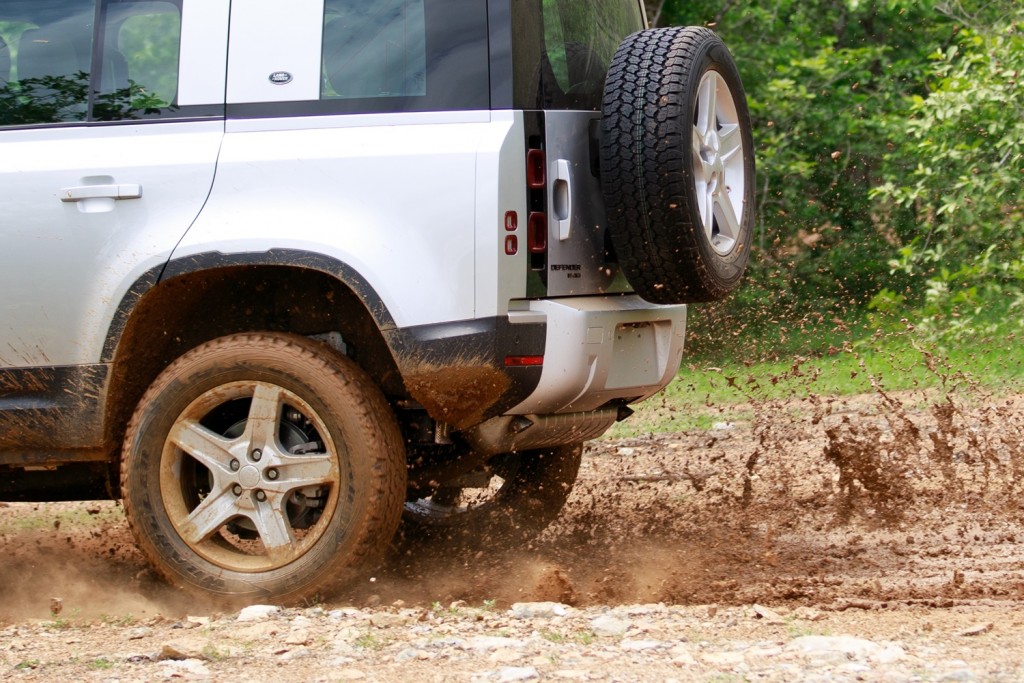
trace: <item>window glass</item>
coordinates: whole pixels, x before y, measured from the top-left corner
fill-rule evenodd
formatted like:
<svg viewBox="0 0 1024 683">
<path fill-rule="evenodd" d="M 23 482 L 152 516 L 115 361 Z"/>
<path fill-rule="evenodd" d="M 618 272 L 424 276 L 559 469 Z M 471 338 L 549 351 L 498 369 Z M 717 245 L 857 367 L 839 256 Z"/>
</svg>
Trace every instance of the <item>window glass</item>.
<svg viewBox="0 0 1024 683">
<path fill-rule="evenodd" d="M 422 96 L 426 94 L 426 27 L 423 0 L 378 0 L 370 4 L 363 0 L 328 0 L 325 8 L 322 98 L 360 98 Z"/>
<path fill-rule="evenodd" d="M 599 110 L 608 67 L 621 40 L 644 27 L 639 2 L 631 0 L 512 0 L 514 106 L 523 109 L 566 109 Z"/>
<path fill-rule="evenodd" d="M 490 101 L 487 6 L 480 0 L 325 0 L 324 8 L 320 95 L 317 101 L 241 104 L 232 106 L 228 111 L 232 117 L 316 115 L 362 113 L 445 111 L 487 109 Z"/>
<path fill-rule="evenodd" d="M 91 52 L 95 6 L 93 0 L 38 0 L 9 2 L 0 0 L 0 35 L 5 45 L 1 50 L 7 57 L 0 56 L 0 71 L 7 64 L 7 82 L 0 84 L 0 125 L 20 125 L 86 120 L 91 67 Z"/>
<path fill-rule="evenodd" d="M 0 126 L 7 126 L 148 118 L 173 112 L 177 86 L 180 27 L 180 0 L 104 0 L 100 9 L 100 31 L 96 31 L 96 0 L 0 0 Z"/>
</svg>

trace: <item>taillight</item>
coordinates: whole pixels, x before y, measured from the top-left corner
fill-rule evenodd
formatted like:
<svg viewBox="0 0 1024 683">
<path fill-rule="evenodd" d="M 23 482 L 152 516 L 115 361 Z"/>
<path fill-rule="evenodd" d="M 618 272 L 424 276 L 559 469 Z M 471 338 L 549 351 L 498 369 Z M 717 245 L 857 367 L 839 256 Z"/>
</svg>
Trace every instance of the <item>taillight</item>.
<svg viewBox="0 0 1024 683">
<path fill-rule="evenodd" d="M 527 187 L 530 189 L 544 189 L 546 185 L 546 160 L 544 151 L 540 149 L 529 149 L 527 155 L 527 165 L 526 169 L 527 181 Z"/>
<path fill-rule="evenodd" d="M 544 357 L 541 355 L 525 355 L 523 356 L 506 356 L 505 361 L 505 367 L 531 367 L 542 366 Z"/>
<path fill-rule="evenodd" d="M 537 211 L 529 213 L 527 236 L 528 248 L 531 254 L 544 254 L 547 248 L 547 217 L 545 213 Z"/>
</svg>

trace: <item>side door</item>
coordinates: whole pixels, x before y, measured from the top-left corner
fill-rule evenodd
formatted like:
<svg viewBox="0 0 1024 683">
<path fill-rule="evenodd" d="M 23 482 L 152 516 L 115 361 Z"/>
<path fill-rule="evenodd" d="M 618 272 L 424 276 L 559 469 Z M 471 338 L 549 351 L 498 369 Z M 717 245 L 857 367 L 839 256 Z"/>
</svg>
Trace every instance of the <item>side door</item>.
<svg viewBox="0 0 1024 683">
<path fill-rule="evenodd" d="M 0 450 L 31 447 L 37 439 L 55 448 L 87 448 L 98 441 L 100 403 L 112 350 L 104 344 L 126 295 L 141 281 L 154 280 L 174 247 L 197 216 L 209 194 L 223 133 L 228 0 L 0 0 L 0 245 Z M 38 434 L 25 433 L 26 418 L 33 418 Z"/>
</svg>

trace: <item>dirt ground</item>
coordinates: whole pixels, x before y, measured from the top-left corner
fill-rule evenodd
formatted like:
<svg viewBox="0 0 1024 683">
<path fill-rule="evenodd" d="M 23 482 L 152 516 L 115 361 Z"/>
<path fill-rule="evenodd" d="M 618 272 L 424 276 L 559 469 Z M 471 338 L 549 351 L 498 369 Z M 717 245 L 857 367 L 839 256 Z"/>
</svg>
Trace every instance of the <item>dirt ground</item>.
<svg viewBox="0 0 1024 683">
<path fill-rule="evenodd" d="M 776 401 L 735 408 L 736 415 L 753 413 L 753 420 L 735 421 L 725 412 L 713 429 L 593 442 L 586 451 L 579 481 L 561 518 L 530 546 L 461 554 L 445 548 L 414 556 L 392 555 L 374 576 L 344 595 L 325 596 L 323 608 L 392 609 L 392 605 L 423 609 L 454 603 L 506 608 L 514 603 L 551 601 L 590 611 L 644 604 L 705 610 L 711 604 L 726 611 L 761 604 L 781 614 L 817 613 L 830 629 L 856 629 L 867 638 L 907 631 L 952 633 L 981 621 L 980 634 L 991 632 L 999 637 L 974 639 L 969 652 L 1018 667 L 1024 659 L 1024 476 L 1024 395 L 916 393 L 878 394 L 848 398 Z M 32 628 L 56 621 L 86 633 L 96 624 L 170 624 L 186 615 L 211 614 L 218 608 L 190 602 L 155 579 L 134 547 L 118 506 L 108 503 L 0 504 L 0 629 Z M 15 655 L 9 655 L 0 679 L 11 673 Z M 59 616 L 50 612 L 55 597 L 61 598 Z"/>
</svg>

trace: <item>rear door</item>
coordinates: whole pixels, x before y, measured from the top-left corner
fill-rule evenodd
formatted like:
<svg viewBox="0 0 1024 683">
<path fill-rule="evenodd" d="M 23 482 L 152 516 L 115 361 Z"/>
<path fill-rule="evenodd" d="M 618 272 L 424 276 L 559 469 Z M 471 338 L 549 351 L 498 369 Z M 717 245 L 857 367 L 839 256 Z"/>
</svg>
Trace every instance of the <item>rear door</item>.
<svg viewBox="0 0 1024 683">
<path fill-rule="evenodd" d="M 222 136 L 228 0 L 0 0 L 0 261 L 0 367 L 32 369 L 48 366 L 82 366 L 108 360 L 104 339 L 125 294 L 138 278 L 153 278 L 202 207 L 211 186 Z M 0 385 L 0 395 L 10 398 L 16 389 Z"/>
<path fill-rule="evenodd" d="M 607 69 L 622 38 L 644 27 L 643 9 L 638 0 L 513 0 L 513 58 L 514 108 L 536 113 L 526 119 L 539 130 L 529 131 L 542 138 L 546 161 L 548 236 L 543 276 L 547 296 L 581 295 L 629 290 L 605 244 L 605 213 L 599 174 L 598 151 L 602 96 Z"/>
</svg>

